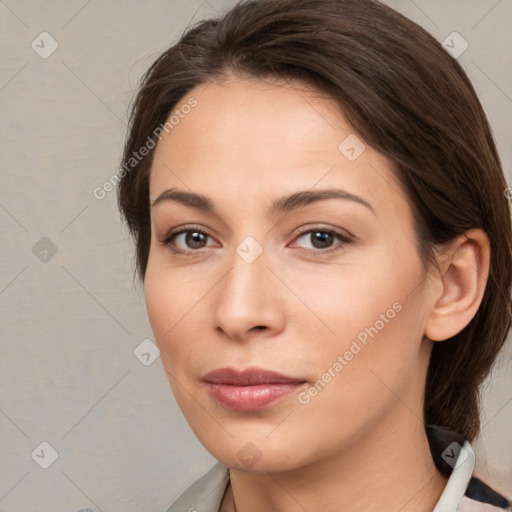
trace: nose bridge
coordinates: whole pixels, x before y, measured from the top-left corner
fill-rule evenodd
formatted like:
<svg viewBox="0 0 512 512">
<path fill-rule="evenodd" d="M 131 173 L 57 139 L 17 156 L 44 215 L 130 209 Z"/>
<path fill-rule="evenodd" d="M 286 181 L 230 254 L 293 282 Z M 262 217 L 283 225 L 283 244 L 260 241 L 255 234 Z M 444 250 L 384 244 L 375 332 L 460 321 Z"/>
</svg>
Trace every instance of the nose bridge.
<svg viewBox="0 0 512 512">
<path fill-rule="evenodd" d="M 261 295 L 265 290 L 265 285 L 268 281 L 268 271 L 267 267 L 268 261 L 267 254 L 264 250 L 263 246 L 252 236 L 247 236 L 237 245 L 231 259 L 231 270 L 226 277 L 226 281 L 223 287 L 223 291 L 227 299 L 236 299 L 241 306 L 243 301 L 243 303 L 258 303 Z"/>
<path fill-rule="evenodd" d="M 247 236 L 235 248 L 230 263 L 230 270 L 225 277 L 216 296 L 214 311 L 216 325 L 233 338 L 242 339 L 250 329 L 257 326 L 271 328 L 275 330 L 280 322 L 281 316 L 276 305 L 275 288 L 271 281 L 273 277 L 267 266 L 269 262 L 268 256 L 262 245 L 253 236 Z"/>
</svg>

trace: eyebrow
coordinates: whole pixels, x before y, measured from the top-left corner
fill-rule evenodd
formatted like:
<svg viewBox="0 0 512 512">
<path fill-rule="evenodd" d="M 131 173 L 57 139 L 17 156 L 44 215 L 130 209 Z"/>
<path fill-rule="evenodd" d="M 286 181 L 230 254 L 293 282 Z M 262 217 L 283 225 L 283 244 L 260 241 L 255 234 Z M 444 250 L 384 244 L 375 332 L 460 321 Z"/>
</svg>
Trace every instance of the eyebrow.
<svg viewBox="0 0 512 512">
<path fill-rule="evenodd" d="M 284 197 L 276 199 L 270 206 L 269 211 L 274 214 L 281 213 L 285 213 L 308 205 L 319 201 L 331 199 L 339 199 L 354 202 L 364 206 L 376 214 L 374 209 L 370 203 L 364 199 L 356 195 L 342 189 L 328 188 L 330 189 L 316 190 L 300 191 Z M 203 195 L 171 188 L 160 194 L 154 201 L 151 206 L 153 208 L 164 202 L 171 201 L 203 211 L 216 214 L 216 209 L 212 200 Z"/>
</svg>

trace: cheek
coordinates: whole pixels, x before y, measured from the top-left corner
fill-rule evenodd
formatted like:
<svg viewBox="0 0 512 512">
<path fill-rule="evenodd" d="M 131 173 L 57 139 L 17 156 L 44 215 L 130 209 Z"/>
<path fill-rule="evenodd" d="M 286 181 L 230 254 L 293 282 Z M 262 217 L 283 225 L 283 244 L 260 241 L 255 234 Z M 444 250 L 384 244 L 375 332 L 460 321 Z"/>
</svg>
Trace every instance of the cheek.
<svg viewBox="0 0 512 512">
<path fill-rule="evenodd" d="M 331 266 L 319 267 L 315 273 L 283 269 L 283 281 L 293 283 L 293 290 L 302 302 L 291 297 L 295 302 L 292 325 L 300 316 L 300 344 L 298 353 L 303 351 L 309 355 L 310 366 L 317 374 L 328 371 L 341 354 L 347 362 L 346 366 L 361 368 L 360 381 L 365 385 L 369 368 L 374 368 L 394 378 L 397 371 L 418 355 L 424 321 L 424 310 L 421 284 L 423 272 L 418 256 L 412 251 L 406 256 L 390 244 L 388 248 L 368 254 L 367 258 L 360 257 L 356 260 L 344 262 L 343 266 Z"/>
<path fill-rule="evenodd" d="M 374 413 L 378 410 L 384 411 L 383 406 L 392 402 L 395 396 L 406 397 L 412 389 L 418 390 L 422 387 L 424 355 L 422 340 L 422 331 L 425 319 L 422 307 L 422 295 L 420 290 L 410 294 L 411 288 L 406 281 L 399 287 L 396 281 L 387 290 L 359 297 L 364 300 L 364 306 L 357 311 L 351 309 L 348 315 L 345 310 L 339 315 L 337 324 L 338 340 L 328 351 L 324 351 L 319 376 L 322 381 L 330 380 L 329 389 L 322 391 L 323 397 L 318 401 L 318 405 L 335 409 L 359 411 L 358 403 L 375 409 Z M 328 374 L 329 370 L 337 376 L 333 378 Z"/>
<path fill-rule="evenodd" d="M 168 370 L 172 369 L 173 373 L 182 372 L 189 366 L 189 360 L 201 349 L 207 319 L 204 315 L 204 308 L 201 303 L 211 286 L 208 279 L 199 271 L 192 275 L 188 272 L 179 268 L 169 268 L 164 257 L 149 258 L 144 285 L 145 302 L 149 321 L 157 344 L 161 352 L 161 356 L 164 367 Z"/>
<path fill-rule="evenodd" d="M 160 342 L 165 332 L 172 328 L 174 321 L 174 316 L 172 296 L 169 286 L 154 264 L 148 263 L 144 284 L 145 302 L 149 320 L 154 334 L 158 342 Z"/>
<path fill-rule="evenodd" d="M 354 258 L 354 261 L 347 261 L 340 265 L 327 265 L 319 267 L 315 272 L 298 269 L 283 269 L 280 273 L 284 282 L 289 283 L 296 297 L 289 294 L 288 303 L 294 307 L 294 317 L 289 319 L 292 325 L 300 317 L 305 321 L 303 327 L 310 331 L 314 329 L 319 335 L 312 340 L 317 339 L 318 343 L 324 343 L 329 340 L 338 343 L 356 336 L 376 322 L 381 323 L 380 315 L 388 313 L 386 319 L 395 317 L 397 305 L 393 310 L 393 304 L 403 301 L 407 284 L 404 279 L 407 269 L 399 276 L 392 262 L 375 261 L 370 259 Z"/>
<path fill-rule="evenodd" d="M 180 318 L 184 317 L 184 309 L 189 301 L 186 296 L 187 288 L 183 289 L 179 279 L 179 273 L 166 271 L 164 266 L 150 257 L 146 273 L 144 284 L 145 303 L 149 321 L 157 344 L 161 352 L 162 361 L 165 361 L 170 352 L 176 352 L 178 347 L 174 340 L 180 341 L 175 335 L 176 331 L 180 329 Z"/>
</svg>

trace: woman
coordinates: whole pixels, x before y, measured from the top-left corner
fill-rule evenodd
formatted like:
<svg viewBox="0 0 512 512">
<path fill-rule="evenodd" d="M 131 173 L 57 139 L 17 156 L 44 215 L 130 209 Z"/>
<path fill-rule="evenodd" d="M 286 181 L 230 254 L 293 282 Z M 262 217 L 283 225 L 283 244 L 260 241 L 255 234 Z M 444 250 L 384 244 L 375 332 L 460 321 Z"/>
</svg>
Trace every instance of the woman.
<svg viewBox="0 0 512 512">
<path fill-rule="evenodd" d="M 238 2 L 224 17 L 197 23 L 156 60 L 145 75 L 135 102 L 120 175 L 119 205 L 136 242 L 138 269 L 143 281 L 148 314 L 169 382 L 182 412 L 198 439 L 219 463 L 175 502 L 168 511 L 409 511 L 502 510 L 511 504 L 502 496 L 472 475 L 475 459 L 471 443 L 480 432 L 478 390 L 503 345 L 511 323 L 512 235 L 507 187 L 486 116 L 465 72 L 430 34 L 393 10 L 373 0 L 259 0 Z"/>
</svg>

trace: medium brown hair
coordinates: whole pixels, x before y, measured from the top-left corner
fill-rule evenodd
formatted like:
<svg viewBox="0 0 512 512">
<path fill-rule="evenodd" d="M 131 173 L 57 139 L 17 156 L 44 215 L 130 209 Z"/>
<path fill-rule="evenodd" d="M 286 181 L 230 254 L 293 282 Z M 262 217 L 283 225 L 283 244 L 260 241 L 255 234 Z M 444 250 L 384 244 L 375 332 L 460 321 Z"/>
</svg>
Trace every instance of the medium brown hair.
<svg viewBox="0 0 512 512">
<path fill-rule="evenodd" d="M 398 179 L 413 211 L 418 251 L 426 268 L 436 264 L 433 249 L 472 228 L 481 228 L 488 234 L 491 248 L 490 273 L 481 305 L 471 322 L 453 338 L 434 344 L 428 371 L 424 403 L 425 422 L 452 430 L 471 442 L 480 431 L 479 390 L 505 340 L 511 324 L 512 238 L 510 206 L 504 192 L 507 186 L 488 121 L 471 83 L 462 68 L 429 33 L 399 13 L 375 0 L 242 0 L 221 17 L 202 21 L 188 28 L 177 43 L 164 52 L 151 66 L 144 76 L 133 106 L 123 160 L 123 170 L 134 153 L 154 137 L 154 130 L 163 125 L 174 108 L 196 86 L 234 74 L 241 77 L 270 78 L 298 81 L 336 100 L 347 119 L 366 142 L 394 162 Z M 149 179 L 153 150 L 121 176 L 118 192 L 119 206 L 135 240 L 139 275 L 144 280 L 150 246 Z"/>
</svg>

